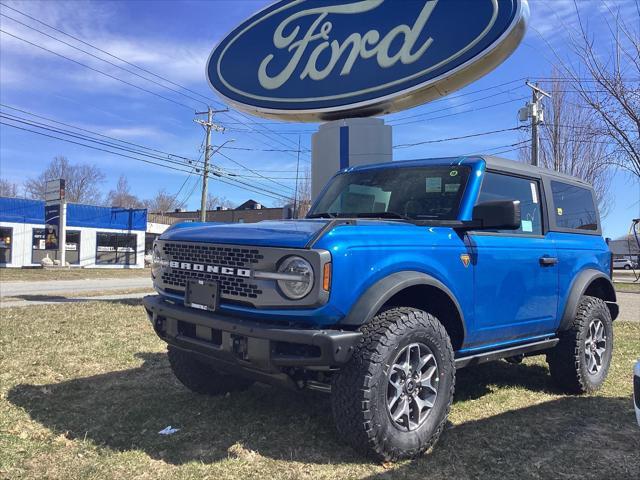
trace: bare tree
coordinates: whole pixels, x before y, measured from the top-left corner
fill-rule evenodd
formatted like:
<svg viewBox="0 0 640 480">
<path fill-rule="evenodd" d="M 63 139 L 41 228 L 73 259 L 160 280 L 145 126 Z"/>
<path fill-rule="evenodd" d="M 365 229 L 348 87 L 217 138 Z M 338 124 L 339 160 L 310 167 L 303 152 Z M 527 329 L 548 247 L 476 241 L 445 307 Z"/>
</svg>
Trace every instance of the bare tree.
<svg viewBox="0 0 640 480">
<path fill-rule="evenodd" d="M 207 196 L 206 205 L 206 210 L 214 210 L 218 207 L 230 209 L 235 208 L 235 204 L 223 196 L 219 197 L 209 192 Z"/>
<path fill-rule="evenodd" d="M 29 198 L 40 199 L 44 199 L 47 180 L 65 179 L 66 183 L 66 197 L 67 201 L 75 203 L 100 204 L 102 199 L 102 194 L 100 190 L 100 184 L 104 181 L 105 177 L 104 173 L 95 165 L 83 164 L 72 165 L 65 156 L 56 156 L 49 164 L 47 168 L 37 177 L 28 179 L 25 184 L 25 190 L 26 194 Z"/>
<path fill-rule="evenodd" d="M 591 122 L 610 141 L 609 154 L 616 164 L 640 177 L 640 0 L 635 0 L 635 6 L 630 2 L 623 6 L 631 8 L 623 14 L 619 2 L 613 9 L 606 2 L 602 2 L 602 7 L 607 10 L 602 20 L 598 24 L 606 27 L 609 33 L 609 37 L 599 34 L 596 42 L 592 34 L 582 22 L 577 1 L 575 6 L 579 21 L 579 29 L 571 34 L 571 45 L 578 60 L 578 64 L 561 61 L 562 73 L 571 80 L 573 86 L 592 112 Z"/>
<path fill-rule="evenodd" d="M 143 208 L 143 203 L 136 196 L 131 193 L 127 178 L 122 174 L 119 179 L 115 190 L 109 191 L 107 198 L 107 204 L 114 207 L 127 208 Z"/>
<path fill-rule="evenodd" d="M 172 211 L 180 207 L 180 206 L 176 199 L 176 196 L 169 193 L 164 189 L 159 190 L 155 196 L 151 199 L 146 200 L 143 202 L 144 206 L 149 211 L 155 213 L 164 213 Z"/>
<path fill-rule="evenodd" d="M 544 104 L 545 123 L 540 127 L 540 166 L 578 177 L 594 186 L 601 215 L 606 216 L 610 208 L 608 193 L 611 177 L 612 162 L 608 150 L 607 136 L 599 129 L 592 127 L 592 115 L 589 107 L 584 102 L 578 92 L 572 92 L 562 80 L 555 79 L 543 87 L 551 94 L 551 99 L 545 99 Z M 530 147 L 522 147 L 519 153 L 520 159 L 529 163 L 531 152 Z"/>
<path fill-rule="evenodd" d="M 4 179 L 0 179 L 0 196 L 9 197 L 18 197 L 18 188 L 17 184 Z"/>
<path fill-rule="evenodd" d="M 307 214 L 311 207 L 311 176 L 310 169 L 306 168 L 299 179 L 297 185 L 296 208 L 296 218 L 304 218 Z"/>
</svg>

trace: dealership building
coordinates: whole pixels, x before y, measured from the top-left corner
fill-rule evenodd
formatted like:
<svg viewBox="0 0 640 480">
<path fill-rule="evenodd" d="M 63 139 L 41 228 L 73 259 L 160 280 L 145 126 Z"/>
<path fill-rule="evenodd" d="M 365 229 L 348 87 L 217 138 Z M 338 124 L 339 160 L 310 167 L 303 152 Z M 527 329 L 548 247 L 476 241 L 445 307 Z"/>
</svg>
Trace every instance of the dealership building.
<svg viewBox="0 0 640 480">
<path fill-rule="evenodd" d="M 121 268 L 144 268 L 145 240 L 145 232 L 147 228 L 147 211 L 143 209 L 128 209 L 67 203 L 66 238 L 66 260 L 71 266 L 86 267 Z M 47 256 L 52 260 L 57 260 L 58 251 L 45 249 L 44 201 L 26 199 L 0 197 L 0 267 L 21 267 L 40 266 L 42 259 Z"/>
</svg>

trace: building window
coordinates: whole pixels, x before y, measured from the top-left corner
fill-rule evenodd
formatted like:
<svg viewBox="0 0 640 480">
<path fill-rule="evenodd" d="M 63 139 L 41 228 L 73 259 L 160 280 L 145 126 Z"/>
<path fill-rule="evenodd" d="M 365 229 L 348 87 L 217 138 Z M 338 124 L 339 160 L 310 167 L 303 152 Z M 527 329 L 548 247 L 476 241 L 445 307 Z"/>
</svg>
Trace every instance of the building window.
<svg viewBox="0 0 640 480">
<path fill-rule="evenodd" d="M 556 181 L 552 181 L 551 186 L 555 211 L 555 218 L 557 227 L 569 229 L 597 231 L 598 227 L 597 214 L 592 194 L 590 190 L 561 182 Z"/>
<path fill-rule="evenodd" d="M 4 227 L 0 227 L 0 264 L 11 264 L 12 245 L 13 237 L 12 232 L 12 228 Z"/>
<path fill-rule="evenodd" d="M 521 224 L 519 229 L 513 230 L 505 230 L 497 231 L 500 233 L 534 235 L 542 235 L 542 221 L 539 190 L 538 182 L 535 180 L 487 172 L 483 181 L 480 194 L 477 203 L 504 200 L 519 200 L 521 211 Z"/>
<path fill-rule="evenodd" d="M 96 264 L 105 265 L 129 265 L 136 264 L 137 234 L 107 233 L 109 232 L 97 232 L 96 237 L 97 241 Z"/>
<path fill-rule="evenodd" d="M 32 255 L 31 264 L 41 264 L 42 259 L 47 256 L 52 260 L 57 260 L 59 253 L 57 250 L 45 250 L 45 229 L 34 228 L 32 232 Z M 66 230 L 66 244 L 65 261 L 71 264 L 80 264 L 80 243 L 81 231 Z"/>
</svg>

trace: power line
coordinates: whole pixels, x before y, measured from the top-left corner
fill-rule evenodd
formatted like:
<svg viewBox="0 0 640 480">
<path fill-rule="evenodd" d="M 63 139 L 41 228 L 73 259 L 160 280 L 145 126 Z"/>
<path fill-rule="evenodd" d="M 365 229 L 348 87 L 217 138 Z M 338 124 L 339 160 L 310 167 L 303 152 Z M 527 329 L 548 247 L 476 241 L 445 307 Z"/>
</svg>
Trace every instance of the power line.
<svg viewBox="0 0 640 480">
<path fill-rule="evenodd" d="M 70 47 L 94 58 L 140 78 L 144 80 L 183 96 L 184 96 L 197 102 L 207 105 L 207 103 L 202 100 L 186 94 L 148 78 L 122 66 L 91 53 L 56 37 L 31 26 L 1 12 L 0 16 L 3 16 L 23 26 Z"/>
<path fill-rule="evenodd" d="M 408 122 L 396 123 L 389 123 L 389 125 L 395 126 L 399 126 L 411 124 L 420 123 L 426 121 L 439 119 L 446 118 L 463 114 L 489 109 L 527 99 L 529 97 L 521 97 L 509 100 L 480 107 L 469 109 L 463 111 L 455 112 L 450 114 L 433 117 L 425 118 L 421 120 L 413 120 Z"/>
<path fill-rule="evenodd" d="M 251 168 L 247 167 L 241 163 L 231 158 L 225 154 L 219 151 L 218 154 L 235 164 L 257 175 L 261 178 L 263 178 L 272 182 L 273 183 L 283 187 L 287 189 L 293 191 L 293 189 L 292 188 L 288 186 L 273 180 L 268 177 L 264 176 L 257 171 L 251 169 Z"/>
<path fill-rule="evenodd" d="M 35 47 L 57 56 L 101 74 L 115 80 L 160 98 L 193 111 L 195 110 L 193 107 L 169 98 L 155 92 L 149 90 L 100 70 L 66 56 L 18 36 L 10 33 L 4 30 L 0 29 L 0 32 L 10 36 L 16 39 Z"/>
<path fill-rule="evenodd" d="M 159 75 L 152 72 L 137 65 L 127 61 L 109 52 L 79 38 L 65 32 L 51 25 L 21 11 L 15 8 L 0 4 L 6 7 L 51 29 L 103 53 L 149 74 L 166 82 L 176 86 L 186 91 L 188 91 L 204 99 L 208 102 L 212 99 Z M 248 133 L 257 133 L 272 141 L 275 141 L 284 146 L 287 145 L 277 138 L 275 139 L 264 133 L 256 129 L 252 129 L 246 122 L 239 122 L 250 129 Z M 115 64 L 90 53 L 80 49 L 46 33 L 41 32 L 49 37 L 75 48 L 100 60 L 120 68 L 123 68 Z M 152 82 L 156 85 L 163 87 L 189 98 L 193 99 L 191 96 L 184 94 L 152 80 L 134 73 L 127 69 L 123 69 L 146 80 Z M 280 133 L 272 130 L 267 127 L 263 127 L 263 128 L 282 138 L 291 144 L 294 144 L 289 140 Z M 96 69 L 92 69 L 109 76 L 125 83 L 136 87 L 142 89 L 142 88 L 107 74 Z M 88 68 L 92 68 L 55 52 L 49 51 L 54 54 L 75 62 Z M 262 125 L 252 120 L 249 116 L 240 112 L 235 112 L 257 125 Z M 28 43 L 40 47 L 31 42 L 6 32 L 6 33 Z M 149 92 L 161 98 L 167 98 L 165 97 L 150 91 Z M 39 30 L 33 28 L 25 24 L 22 24 L 28 27 L 40 32 Z M 169 101 L 180 104 L 179 102 L 169 99 Z M 215 100 L 212 100 L 216 103 L 223 105 L 222 103 Z M 194 99 L 197 101 L 204 103 L 200 100 Z"/>
<path fill-rule="evenodd" d="M 128 152 L 159 160 L 164 160 L 181 165 L 185 163 L 175 161 L 176 158 L 185 160 L 190 165 L 194 165 L 194 172 L 200 172 L 202 155 L 197 160 L 144 146 L 133 142 L 129 142 L 110 136 L 62 122 L 27 111 L 6 105 L 0 103 L 0 106 L 25 113 L 34 117 L 44 119 L 49 122 L 60 124 L 80 131 L 84 131 L 100 137 L 135 146 L 140 149 L 156 152 L 166 155 L 166 158 L 161 156 L 144 152 L 134 149 L 109 142 L 104 142 L 75 132 L 50 125 L 45 124 L 22 117 L 6 113 L 0 111 L 0 115 L 10 120 L 46 130 L 84 140 L 86 140 L 106 146 Z M 257 171 L 244 166 L 225 155 L 225 157 L 248 170 L 258 175 Z M 237 177 L 244 177 L 244 175 L 232 174 L 225 171 L 225 169 L 221 169 L 222 173 Z M 259 174 L 260 178 L 277 180 L 279 178 L 269 177 Z M 246 177 L 249 178 L 258 178 L 256 177 Z"/>
<path fill-rule="evenodd" d="M 66 123 L 25 110 L 8 105 L 0 103 L 0 107 L 7 108 L 16 111 L 53 123 L 65 126 L 80 131 L 86 132 L 94 135 L 137 147 L 143 149 L 166 155 L 170 157 L 180 158 L 189 162 L 193 162 L 193 159 L 183 156 L 148 147 L 132 142 L 124 140 L 87 129 Z"/>
<path fill-rule="evenodd" d="M 153 165 L 185 173 L 190 173 L 190 171 L 183 169 L 190 168 L 186 165 L 177 164 L 184 168 L 166 164 L 169 163 L 177 163 L 164 159 L 160 159 L 166 163 L 161 163 L 121 153 L 75 141 L 38 131 L 18 126 L 4 121 L 0 121 L 1 124 L 23 131 L 58 140 L 118 156 L 131 159 Z M 288 199 L 289 197 L 276 192 L 263 189 L 257 186 L 248 184 L 232 178 L 224 177 L 220 174 L 209 177 L 217 179 L 223 183 L 240 188 L 238 184 L 245 186 L 244 189 L 278 200 L 282 198 Z M 85 139 L 85 141 L 93 141 L 90 139 Z"/>
<path fill-rule="evenodd" d="M 90 47 L 113 58 L 162 80 L 168 83 L 197 95 L 208 101 L 209 99 L 203 95 L 187 88 L 166 78 L 156 74 L 146 69 L 128 61 L 79 38 L 38 19 L 20 10 L 9 6 L 4 3 L 0 3 L 0 5 L 24 16 L 36 22 L 53 30 L 74 40 Z"/>
<path fill-rule="evenodd" d="M 74 132 L 64 129 L 42 124 L 10 114 L 0 113 L 0 118 L 2 118 L 23 124 L 71 137 L 109 147 L 150 158 L 163 161 L 174 164 L 189 166 L 184 163 L 170 158 L 166 158 L 156 155 L 143 152 L 119 145 L 111 142 L 107 142 L 92 138 L 85 135 Z"/>
<path fill-rule="evenodd" d="M 428 144 L 439 143 L 458 140 L 471 138 L 488 135 L 505 132 L 522 130 L 527 127 L 514 127 L 512 128 L 508 128 L 478 133 L 461 136 L 438 139 L 404 144 L 394 145 L 393 148 L 398 149 L 408 148 Z"/>
<path fill-rule="evenodd" d="M 396 118 L 389 122 L 396 122 L 404 120 L 426 116 L 441 112 L 450 110 L 455 108 L 459 108 L 470 104 L 489 99 L 494 98 L 498 95 L 506 94 L 521 89 L 523 85 L 508 90 L 479 98 L 472 100 L 456 105 L 447 107 L 440 109 L 413 115 Z"/>
</svg>

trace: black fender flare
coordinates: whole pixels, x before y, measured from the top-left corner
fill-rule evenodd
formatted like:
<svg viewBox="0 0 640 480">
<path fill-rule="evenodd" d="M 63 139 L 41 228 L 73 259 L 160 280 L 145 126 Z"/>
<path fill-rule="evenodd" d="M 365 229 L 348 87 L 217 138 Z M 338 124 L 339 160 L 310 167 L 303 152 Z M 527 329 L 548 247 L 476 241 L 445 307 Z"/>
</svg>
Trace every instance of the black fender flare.
<svg viewBox="0 0 640 480">
<path fill-rule="evenodd" d="M 577 308 L 581 298 L 593 282 L 604 280 L 606 286 L 603 299 L 606 303 L 611 313 L 612 319 L 616 318 L 618 314 L 618 306 L 616 303 L 616 295 L 614 287 L 609 276 L 600 271 L 593 269 L 584 269 L 574 279 L 571 285 L 569 294 L 566 301 L 558 331 L 564 331 L 570 328 L 576 314 Z"/>
<path fill-rule="evenodd" d="M 359 326 L 371 320 L 385 303 L 396 294 L 407 288 L 420 285 L 431 286 L 437 288 L 446 294 L 455 306 L 461 321 L 463 330 L 464 338 L 466 338 L 467 331 L 463 313 L 459 303 L 455 296 L 447 286 L 435 278 L 425 273 L 414 271 L 400 271 L 383 278 L 375 283 L 362 295 L 351 309 L 347 316 L 339 323 L 343 325 Z"/>
</svg>

